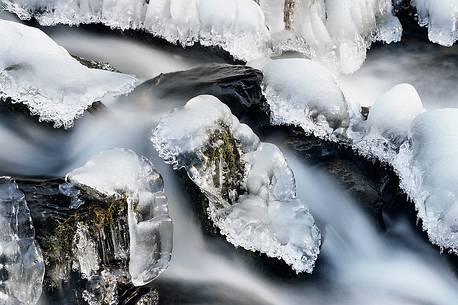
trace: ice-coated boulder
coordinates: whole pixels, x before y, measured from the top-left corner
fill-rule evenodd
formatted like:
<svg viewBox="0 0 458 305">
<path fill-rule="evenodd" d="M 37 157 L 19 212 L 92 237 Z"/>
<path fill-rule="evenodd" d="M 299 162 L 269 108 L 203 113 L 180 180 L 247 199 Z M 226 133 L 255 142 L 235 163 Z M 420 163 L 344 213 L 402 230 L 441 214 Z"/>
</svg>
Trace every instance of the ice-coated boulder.
<svg viewBox="0 0 458 305">
<path fill-rule="evenodd" d="M 19 190 L 17 185 L 13 179 L 8 177 L 0 177 L 0 272 L 1 276 L 0 281 L 0 303 L 7 305 L 17 305 L 21 304 L 32 305 L 37 303 L 41 295 L 43 279 L 45 268 L 41 251 L 34 238 L 35 233 L 29 209 L 23 193 Z"/>
<path fill-rule="evenodd" d="M 312 272 L 314 263 L 318 256 L 321 236 L 306 205 L 296 197 L 295 180 L 293 174 L 280 150 L 274 145 L 261 142 L 248 126 L 239 122 L 226 105 L 220 102 L 215 96 L 202 95 L 192 99 L 183 107 L 162 118 L 153 132 L 152 141 L 154 147 L 162 158 L 176 169 L 184 168 L 190 178 L 199 188 L 208 200 L 207 214 L 214 224 L 227 239 L 231 243 L 249 250 L 262 252 L 271 257 L 276 257 L 283 260 L 297 272 Z"/>
<path fill-rule="evenodd" d="M 163 183 L 162 178 L 147 159 L 139 156 L 130 150 L 120 149 L 114 149 L 94 155 L 84 166 L 74 170 L 66 176 L 67 181 L 78 187 L 94 191 L 105 200 L 110 199 L 120 199 L 125 200 L 127 205 L 127 216 L 129 232 L 129 261 L 128 268 L 132 283 L 137 286 L 145 285 L 155 279 L 166 269 L 171 258 L 172 248 L 172 237 L 173 231 L 171 219 L 168 214 L 168 207 L 166 195 L 163 191 Z"/>
<path fill-rule="evenodd" d="M 458 0 L 411 0 L 411 4 L 415 7 L 419 24 L 428 27 L 428 34 L 430 41 L 446 46 L 452 46 L 458 39 Z"/>
<path fill-rule="evenodd" d="M 32 115 L 38 115 L 40 120 L 54 123 L 55 127 L 63 127 L 68 128 L 72 126 L 75 119 L 82 115 L 85 110 L 95 102 L 100 100 L 106 96 L 113 96 L 127 93 L 133 89 L 136 79 L 132 76 L 96 69 L 90 69 L 82 65 L 64 49 L 58 45 L 41 30 L 11 21 L 0 20 L 0 99 L 10 99 L 14 103 L 23 103 L 28 107 Z"/>
<path fill-rule="evenodd" d="M 343 93 L 337 83 L 333 74 L 320 64 L 307 59 L 295 59 L 288 58 L 268 61 L 263 64 L 262 70 L 264 75 L 263 86 L 264 94 L 271 111 L 271 123 L 278 125 L 282 124 L 300 126 L 307 134 L 312 134 L 321 138 L 336 140 L 336 134 L 342 133 L 348 127 L 349 121 L 348 106 Z"/>
</svg>

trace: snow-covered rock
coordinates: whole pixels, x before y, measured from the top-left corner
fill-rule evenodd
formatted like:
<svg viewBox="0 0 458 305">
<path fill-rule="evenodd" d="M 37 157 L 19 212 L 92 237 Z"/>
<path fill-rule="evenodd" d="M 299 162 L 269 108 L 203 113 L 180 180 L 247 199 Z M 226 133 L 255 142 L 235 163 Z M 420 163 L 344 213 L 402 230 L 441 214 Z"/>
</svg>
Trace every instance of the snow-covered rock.
<svg viewBox="0 0 458 305">
<path fill-rule="evenodd" d="M 184 168 L 192 181 L 197 185 L 208 200 L 207 214 L 214 224 L 231 243 L 252 251 L 258 251 L 283 260 L 298 272 L 312 272 L 314 264 L 319 252 L 321 236 L 307 207 L 303 202 L 296 198 L 295 181 L 293 174 L 280 150 L 274 145 L 261 142 L 248 126 L 239 122 L 226 105 L 213 96 L 203 95 L 192 99 L 183 107 L 162 118 L 153 132 L 152 143 L 162 158 L 176 169 Z"/>
<path fill-rule="evenodd" d="M 433 42 L 446 46 L 452 46 L 458 39 L 458 0 L 411 0 L 412 5 L 415 7 L 419 24 L 422 26 L 427 26 L 429 39 Z"/>
<path fill-rule="evenodd" d="M 163 183 L 162 178 L 147 159 L 139 156 L 130 150 L 120 149 L 114 149 L 94 155 L 84 166 L 69 173 L 66 177 L 67 181 L 77 186 L 90 189 L 96 191 L 98 195 L 108 198 L 126 198 L 128 207 L 127 214 L 129 229 L 129 271 L 132 283 L 137 286 L 145 285 L 155 279 L 166 269 L 171 258 L 173 229 L 171 220 L 168 214 L 168 207 L 166 195 L 163 191 Z"/>
<path fill-rule="evenodd" d="M 29 209 L 25 200 L 25 195 L 21 192 L 13 179 L 8 177 L 0 177 L 0 271 L 1 275 L 0 282 L 0 303 L 7 305 L 17 305 L 21 304 L 32 305 L 37 303 L 42 293 L 42 286 L 45 268 L 41 251 L 34 238 L 35 233 Z"/>
<path fill-rule="evenodd" d="M 268 61 L 262 68 L 264 76 L 263 85 L 264 94 L 271 111 L 271 122 L 276 125 L 285 124 L 299 126 L 307 133 L 325 139 L 336 140 L 336 135 L 343 132 L 349 125 L 349 115 L 347 102 L 342 91 L 339 87 L 333 74 L 320 64 L 307 59 L 294 59 L 289 58 Z"/>
<path fill-rule="evenodd" d="M 95 102 L 100 100 L 106 96 L 125 94 L 132 90 L 136 81 L 134 77 L 118 73 L 88 68 L 81 64 L 64 49 L 58 45 L 45 34 L 41 30 L 10 21 L 0 20 L 0 99 L 11 98 L 12 103 L 24 103 L 33 115 L 38 115 L 41 121 L 52 122 L 55 127 L 63 127 L 68 128 L 72 126 L 75 119 L 82 115 L 85 110 Z"/>
</svg>

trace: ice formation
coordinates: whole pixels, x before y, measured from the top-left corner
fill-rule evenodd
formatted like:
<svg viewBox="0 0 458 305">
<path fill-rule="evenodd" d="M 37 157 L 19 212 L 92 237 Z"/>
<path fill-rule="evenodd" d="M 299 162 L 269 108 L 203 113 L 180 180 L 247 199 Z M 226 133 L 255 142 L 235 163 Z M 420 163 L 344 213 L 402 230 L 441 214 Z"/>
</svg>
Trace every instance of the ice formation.
<svg viewBox="0 0 458 305">
<path fill-rule="evenodd" d="M 291 50 L 298 51 L 331 66 L 344 73 L 351 73 L 358 69 L 366 59 L 366 51 L 374 41 L 383 41 L 388 43 L 400 41 L 402 31 L 402 27 L 399 21 L 392 13 L 391 0 L 265 0 L 258 0 L 266 16 L 266 24 L 270 27 L 274 49 L 281 50 Z"/>
<path fill-rule="evenodd" d="M 332 73 L 318 63 L 305 59 L 294 59 L 289 58 L 268 61 L 262 69 L 264 75 L 263 86 L 263 91 L 271 112 L 271 119 L 273 124 L 287 124 L 299 126 L 309 133 L 321 138 L 335 140 L 338 134 L 344 132 L 349 123 L 349 112 L 347 102 Z"/>
<path fill-rule="evenodd" d="M 172 43 L 178 43 L 184 46 L 190 46 L 198 42 L 203 45 L 221 47 L 238 59 L 249 60 L 288 50 L 298 51 L 328 64 L 337 70 L 346 73 L 352 72 L 359 68 L 366 56 L 366 50 L 375 41 L 380 40 L 388 43 L 400 40 L 402 28 L 397 18 L 392 15 L 391 0 L 335 0 L 331 1 L 317 0 L 157 0 L 148 2 L 143 0 L 121 1 L 54 0 L 50 1 L 32 0 L 1 0 L 7 10 L 14 12 L 22 19 L 36 18 L 43 25 L 52 25 L 58 23 L 77 25 L 83 23 L 102 23 L 114 28 L 127 29 L 141 29 L 163 38 Z"/>
<path fill-rule="evenodd" d="M 395 165 L 400 173 L 404 188 L 416 204 L 419 216 L 423 221 L 423 226 L 432 242 L 442 247 L 458 254 L 458 162 L 456 157 L 458 153 L 458 109 L 447 108 L 427 111 L 417 116 L 412 125 L 411 134 L 411 144 L 403 147 L 398 161 Z M 409 170 L 405 170 L 407 165 Z"/>
<path fill-rule="evenodd" d="M 77 186 L 84 187 L 97 192 L 100 196 L 108 198 L 126 198 L 128 207 L 129 243 L 129 271 L 132 283 L 137 286 L 142 286 L 152 281 L 166 269 L 171 258 L 173 229 L 171 220 L 168 214 L 167 199 L 163 191 L 163 183 L 162 178 L 147 159 L 139 156 L 130 150 L 120 149 L 113 149 L 93 156 L 84 166 L 73 171 L 67 175 L 66 179 Z"/>
<path fill-rule="evenodd" d="M 239 122 L 232 114 L 229 108 L 213 96 L 202 95 L 192 99 L 181 109 L 176 110 L 169 115 L 162 118 L 153 132 L 152 142 L 161 157 L 176 169 L 184 168 L 190 178 L 200 189 L 208 200 L 207 212 L 209 217 L 222 234 L 233 244 L 252 251 L 258 251 L 283 260 L 298 272 L 312 272 L 319 250 L 321 235 L 306 205 L 296 197 L 295 178 L 280 150 L 274 145 L 260 142 L 258 138 L 248 126 Z"/>
<path fill-rule="evenodd" d="M 367 121 L 371 133 L 377 133 L 384 134 L 392 138 L 400 137 L 404 138 L 407 137 L 413 119 L 424 110 L 421 100 L 415 88 L 409 84 L 399 84 L 392 88 L 378 99 L 373 105 L 370 110 Z"/>
<path fill-rule="evenodd" d="M 127 93 L 132 90 L 136 79 L 130 76 L 118 73 L 88 68 L 81 64 L 40 30 L 10 21 L 0 20 L 0 99 L 11 98 L 12 103 L 24 103 L 33 115 L 38 115 L 41 121 L 53 122 L 55 127 L 71 127 L 75 119 L 80 116 L 93 103 L 108 95 L 118 95 Z"/>
<path fill-rule="evenodd" d="M 24 195 L 18 188 L 14 180 L 8 177 L 0 177 L 0 271 L 1 275 L 0 282 L 0 303 L 7 305 L 15 305 L 24 304 L 31 305 L 37 303 L 42 291 L 42 285 L 45 269 L 41 251 L 34 239 L 35 233 L 30 214 Z"/>
<path fill-rule="evenodd" d="M 424 107 L 416 89 L 412 85 L 406 84 L 398 84 L 377 99 L 371 108 L 366 122 L 362 122 L 359 127 L 363 126 L 362 131 L 352 126 L 352 131 L 348 133 L 351 138 L 353 148 L 363 155 L 371 159 L 378 159 L 383 162 L 392 163 L 398 152 L 400 145 L 406 141 L 411 128 L 411 123 L 418 115 L 424 111 Z"/>
<path fill-rule="evenodd" d="M 107 1 L 99 0 L 92 1 L 82 0 L 54 0 L 50 1 L 32 0 L 1 0 L 4 4 L 5 8 L 15 13 L 22 19 L 29 19 L 34 16 L 42 25 L 52 25 L 60 23 L 75 25 L 87 23 L 102 23 L 113 28 L 126 29 L 141 29 L 160 37 L 172 43 L 177 43 L 183 46 L 191 46 L 197 43 L 207 46 L 217 46 L 223 48 L 237 58 L 245 60 L 250 60 L 262 56 L 266 50 L 269 36 L 265 26 L 263 13 L 255 2 L 251 0 L 161 0 L 148 1 L 140 0 Z"/>
<path fill-rule="evenodd" d="M 366 120 L 355 108 L 359 106 L 354 102 L 350 103 L 346 101 L 333 76 L 324 68 L 318 64 L 305 59 L 281 59 L 277 60 L 258 60 L 250 64 L 261 69 L 264 74 L 263 87 L 265 97 L 270 109 L 271 120 L 275 124 L 300 126 L 307 134 L 312 134 L 322 139 L 334 141 L 350 146 L 356 151 L 369 159 L 380 161 L 391 166 L 400 178 L 402 188 L 414 202 L 431 241 L 441 247 L 457 252 L 458 248 L 456 188 L 458 178 L 454 169 L 457 164 L 454 157 L 457 151 L 455 142 L 458 118 L 458 110 L 454 109 L 426 111 L 418 94 L 414 87 L 408 84 L 396 85 L 378 99 L 370 109 Z"/>
<path fill-rule="evenodd" d="M 458 0 L 411 0 L 412 5 L 415 7 L 419 24 L 422 26 L 427 26 L 429 39 L 433 42 L 446 46 L 452 46 L 458 39 Z"/>
</svg>

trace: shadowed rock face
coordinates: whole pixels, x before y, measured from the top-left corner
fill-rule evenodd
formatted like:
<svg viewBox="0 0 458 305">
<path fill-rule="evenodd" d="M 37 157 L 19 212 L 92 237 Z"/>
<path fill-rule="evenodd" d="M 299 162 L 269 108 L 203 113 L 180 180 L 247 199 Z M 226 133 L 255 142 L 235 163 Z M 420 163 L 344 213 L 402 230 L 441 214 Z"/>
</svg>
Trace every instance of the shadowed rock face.
<svg viewBox="0 0 458 305">
<path fill-rule="evenodd" d="M 225 64 L 207 64 L 189 70 L 163 74 L 145 82 L 136 88 L 130 95 L 135 100 L 139 98 L 147 98 L 150 100 L 155 97 L 167 100 L 179 99 L 185 102 L 191 98 L 200 95 L 213 95 L 229 106 L 235 114 L 242 114 L 252 107 L 255 108 L 260 106 L 263 100 L 261 85 L 263 77 L 261 71 L 246 66 Z"/>
</svg>

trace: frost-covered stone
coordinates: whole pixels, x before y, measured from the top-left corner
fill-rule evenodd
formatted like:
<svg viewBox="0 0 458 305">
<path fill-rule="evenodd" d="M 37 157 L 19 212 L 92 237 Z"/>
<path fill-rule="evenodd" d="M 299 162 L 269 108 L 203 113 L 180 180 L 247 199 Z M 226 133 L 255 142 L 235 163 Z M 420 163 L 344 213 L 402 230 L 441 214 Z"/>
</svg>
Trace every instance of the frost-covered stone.
<svg viewBox="0 0 458 305">
<path fill-rule="evenodd" d="M 14 180 L 8 177 L 0 177 L 0 272 L 1 276 L 0 281 L 0 303 L 5 305 L 16 304 L 36 304 L 42 292 L 42 286 L 45 269 L 41 251 L 34 239 L 35 233 L 30 214 L 24 195 L 18 188 Z"/>
<path fill-rule="evenodd" d="M 68 128 L 72 126 L 75 119 L 82 115 L 85 110 L 95 102 L 109 95 L 117 95 L 124 94 L 132 90 L 136 79 L 130 76 L 112 72 L 88 68 L 82 65 L 65 50 L 54 42 L 44 33 L 38 29 L 10 21 L 0 20 L 0 99 L 11 98 L 12 102 L 25 104 L 33 115 L 38 115 L 41 121 L 52 122 L 55 127 L 63 127 Z"/>
<path fill-rule="evenodd" d="M 345 73 L 350 73 L 358 69 L 366 59 L 366 49 L 370 47 L 372 43 L 379 40 L 389 43 L 399 41 L 401 37 L 402 27 L 399 21 L 392 13 L 391 0 L 303 0 L 259 0 L 261 7 L 265 13 L 266 23 L 271 30 L 274 49 L 281 50 L 295 50 L 327 64 Z"/>
<path fill-rule="evenodd" d="M 446 46 L 452 46 L 458 39 L 458 0 L 411 0 L 411 4 L 415 7 L 419 24 L 422 26 L 427 26 L 429 39 L 433 42 Z"/>
<path fill-rule="evenodd" d="M 294 176 L 280 150 L 274 145 L 260 142 L 258 138 L 248 126 L 239 122 L 226 105 L 213 96 L 203 95 L 192 99 L 182 108 L 161 119 L 153 133 L 152 139 L 153 145 L 163 159 L 177 169 L 184 168 L 192 181 L 197 185 L 208 200 L 207 215 L 232 244 L 253 251 L 258 251 L 283 260 L 298 272 L 312 272 L 319 250 L 321 237 L 313 218 L 305 204 L 296 198 Z"/>
<path fill-rule="evenodd" d="M 137 286 L 142 286 L 152 281 L 166 269 L 171 258 L 173 229 L 171 220 L 168 214 L 167 199 L 163 191 L 163 181 L 160 175 L 146 158 L 140 157 L 131 151 L 123 149 L 116 149 L 100 153 L 92 157 L 84 166 L 69 173 L 65 179 L 77 186 L 94 190 L 103 197 L 110 198 L 124 198 L 127 202 L 127 215 L 129 230 L 129 264 L 128 268 L 132 283 Z"/>
<path fill-rule="evenodd" d="M 307 133 L 323 138 L 335 140 L 337 134 L 341 133 L 348 127 L 349 121 L 348 106 L 344 96 L 332 73 L 318 63 L 305 59 L 279 59 L 266 62 L 262 69 L 264 75 L 263 88 L 266 99 L 271 111 L 271 120 L 275 125 L 284 124 L 299 126 Z"/>
<path fill-rule="evenodd" d="M 263 12 L 253 0 L 157 0 L 153 1 L 135 0 L 110 1 L 102 0 L 89 1 L 85 0 L 56 0 L 43 2 L 39 0 L 2 0 L 6 8 L 15 13 L 22 19 L 29 19 L 34 16 L 42 25 L 52 25 L 60 23 L 75 25 L 90 23 L 102 23 L 113 28 L 126 29 L 142 29 L 152 34 L 163 38 L 172 43 L 177 43 L 183 46 L 191 46 L 197 43 L 207 46 L 217 46 L 226 50 L 237 58 L 245 60 L 250 60 L 264 55 L 267 48 L 268 31 L 265 25 Z"/>
</svg>

